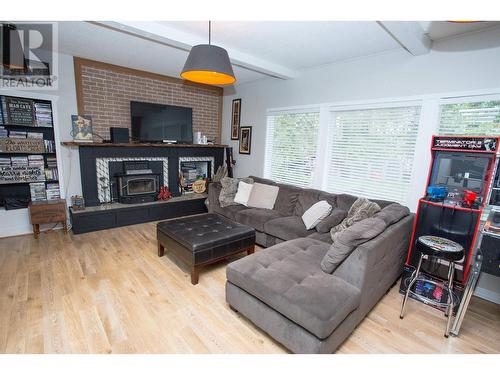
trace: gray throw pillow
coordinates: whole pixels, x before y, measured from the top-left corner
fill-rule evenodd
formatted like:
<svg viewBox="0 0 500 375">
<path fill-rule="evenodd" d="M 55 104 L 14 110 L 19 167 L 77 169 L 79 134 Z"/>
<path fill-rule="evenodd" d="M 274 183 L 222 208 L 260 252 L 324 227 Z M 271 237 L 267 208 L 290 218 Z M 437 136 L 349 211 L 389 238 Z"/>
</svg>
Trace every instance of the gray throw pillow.
<svg viewBox="0 0 500 375">
<path fill-rule="evenodd" d="M 344 230 L 351 226 L 355 223 L 365 219 L 371 217 L 375 214 L 380 211 L 380 207 L 376 203 L 372 202 L 365 198 L 358 198 L 352 205 L 349 210 L 346 218 L 342 222 L 331 229 L 330 233 L 333 239 L 334 234 Z"/>
<path fill-rule="evenodd" d="M 379 218 L 386 222 L 387 226 L 391 225 L 399 221 L 404 217 L 409 216 L 410 212 L 409 208 L 402 205 L 398 203 L 392 203 L 382 209 L 382 210 L 373 216 Z"/>
<path fill-rule="evenodd" d="M 222 188 L 219 195 L 219 201 L 221 207 L 225 207 L 233 205 L 238 205 L 238 203 L 234 202 L 234 198 L 237 192 L 239 182 L 241 181 L 252 184 L 254 182 L 252 178 L 235 178 L 223 177 L 221 181 Z"/>
<path fill-rule="evenodd" d="M 316 230 L 320 233 L 325 233 L 329 232 L 332 228 L 340 223 L 347 216 L 347 212 L 348 211 L 336 208 L 334 209 L 333 209 L 329 216 L 328 216 L 319 222 L 316 226 Z"/>
<path fill-rule="evenodd" d="M 325 272 L 331 274 L 351 253 L 359 245 L 366 242 L 382 233 L 388 225 L 380 218 L 371 217 L 357 222 L 345 230 L 336 233 L 332 236 L 333 242 L 328 251 L 325 255 L 321 262 L 321 269 Z"/>
</svg>

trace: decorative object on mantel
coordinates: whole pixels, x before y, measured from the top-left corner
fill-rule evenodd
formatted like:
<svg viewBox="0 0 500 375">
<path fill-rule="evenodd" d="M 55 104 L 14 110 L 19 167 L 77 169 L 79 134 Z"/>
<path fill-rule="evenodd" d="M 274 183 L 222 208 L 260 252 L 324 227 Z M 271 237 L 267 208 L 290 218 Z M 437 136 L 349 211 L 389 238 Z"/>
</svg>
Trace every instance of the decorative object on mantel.
<svg viewBox="0 0 500 375">
<path fill-rule="evenodd" d="M 208 44 L 201 44 L 192 47 L 182 71 L 180 75 L 184 79 L 195 82 L 212 85 L 224 85 L 233 84 L 236 80 L 228 54 L 226 50 L 220 47 L 211 44 L 211 21 L 209 21 L 209 35 Z"/>
<path fill-rule="evenodd" d="M 249 155 L 251 152 L 251 145 L 252 127 L 250 126 L 240 127 L 239 153 L 241 154 L 245 154 Z"/>
<path fill-rule="evenodd" d="M 232 102 L 232 106 L 231 127 L 231 140 L 238 140 L 239 138 L 240 123 L 241 115 L 241 99 L 234 99 Z"/>
<path fill-rule="evenodd" d="M 167 200 L 173 197 L 167 186 L 161 186 L 160 189 L 159 193 L 157 197 L 158 200 Z"/>
<path fill-rule="evenodd" d="M 199 179 L 192 184 L 192 189 L 194 193 L 196 193 L 200 194 L 205 192 L 206 190 L 207 181 L 204 179 Z"/>
<path fill-rule="evenodd" d="M 212 182 L 220 182 L 222 179 L 223 178 L 228 176 L 228 170 L 227 166 L 221 165 L 223 166 L 219 166 L 212 180 Z"/>
<path fill-rule="evenodd" d="M 87 115 L 83 116 L 77 115 L 71 115 L 72 123 L 72 132 L 71 132 L 74 142 L 93 142 L 92 122 L 91 117 Z"/>
<path fill-rule="evenodd" d="M 181 195 L 185 193 L 185 184 L 186 184 L 184 176 L 181 170 L 179 170 L 179 188 Z"/>
<path fill-rule="evenodd" d="M 73 210 L 84 210 L 85 208 L 85 202 L 83 197 L 78 195 L 76 195 L 71 197 L 72 206 L 71 206 Z"/>
</svg>

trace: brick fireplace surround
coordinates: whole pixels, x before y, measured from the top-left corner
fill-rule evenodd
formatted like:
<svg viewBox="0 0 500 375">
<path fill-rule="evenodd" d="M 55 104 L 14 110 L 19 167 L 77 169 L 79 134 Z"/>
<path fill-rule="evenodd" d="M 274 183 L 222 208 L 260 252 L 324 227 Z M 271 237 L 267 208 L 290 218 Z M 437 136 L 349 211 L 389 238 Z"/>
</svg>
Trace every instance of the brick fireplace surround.
<svg viewBox="0 0 500 375">
<path fill-rule="evenodd" d="M 91 115 L 94 132 L 105 139 L 109 139 L 109 127 L 130 127 L 130 101 L 138 101 L 189 107 L 193 108 L 193 131 L 200 131 L 209 138 L 216 137 L 216 143 L 221 143 L 222 103 L 223 88 L 190 83 L 180 79 L 80 58 L 74 57 L 75 78 L 77 95 L 78 111 L 80 115 Z M 95 139 L 98 143 L 101 139 Z"/>
</svg>

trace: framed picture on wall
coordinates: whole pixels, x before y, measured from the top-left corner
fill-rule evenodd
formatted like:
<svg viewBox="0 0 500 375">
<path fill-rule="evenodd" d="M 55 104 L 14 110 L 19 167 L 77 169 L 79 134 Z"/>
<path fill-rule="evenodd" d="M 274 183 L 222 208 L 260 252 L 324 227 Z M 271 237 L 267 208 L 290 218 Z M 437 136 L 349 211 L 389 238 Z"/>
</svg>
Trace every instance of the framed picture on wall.
<svg viewBox="0 0 500 375">
<path fill-rule="evenodd" d="M 92 121 L 91 117 L 87 115 L 83 116 L 77 115 L 71 115 L 72 125 L 72 131 L 71 133 L 75 142 L 92 142 L 93 140 Z"/>
<path fill-rule="evenodd" d="M 235 140 L 239 139 L 240 121 L 241 115 L 241 99 L 234 99 L 232 102 L 232 106 L 231 127 L 231 140 Z"/>
<path fill-rule="evenodd" d="M 250 126 L 240 127 L 239 151 L 240 154 L 245 154 L 249 155 L 251 152 L 251 147 L 252 127 Z"/>
</svg>

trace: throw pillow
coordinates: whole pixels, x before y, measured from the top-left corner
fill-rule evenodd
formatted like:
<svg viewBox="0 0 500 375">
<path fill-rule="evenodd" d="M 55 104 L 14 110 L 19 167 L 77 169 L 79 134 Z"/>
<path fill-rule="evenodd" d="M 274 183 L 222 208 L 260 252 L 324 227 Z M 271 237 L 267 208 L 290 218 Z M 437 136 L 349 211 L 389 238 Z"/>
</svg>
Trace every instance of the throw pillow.
<svg viewBox="0 0 500 375">
<path fill-rule="evenodd" d="M 234 198 L 237 192 L 238 188 L 239 181 L 243 181 L 249 183 L 253 183 L 253 179 L 249 178 L 243 178 L 239 179 L 235 178 L 223 177 L 221 181 L 222 188 L 219 195 L 219 201 L 221 207 L 225 207 L 233 205 L 237 205 L 239 203 L 234 202 Z"/>
<path fill-rule="evenodd" d="M 250 184 L 243 181 L 240 181 L 238 185 L 238 189 L 236 194 L 234 198 L 234 202 L 247 206 L 248 202 L 253 186 L 253 184 Z"/>
<path fill-rule="evenodd" d="M 307 230 L 313 229 L 319 223 L 331 213 L 332 207 L 325 199 L 314 204 L 310 208 L 306 210 L 302 216 L 302 220 Z"/>
<path fill-rule="evenodd" d="M 349 210 L 346 218 L 342 222 L 331 229 L 330 233 L 333 240 L 333 235 L 336 233 L 346 229 L 355 223 L 367 218 L 371 217 L 375 214 L 380 211 L 380 207 L 376 203 L 372 202 L 365 198 L 358 198 L 352 205 Z"/>
<path fill-rule="evenodd" d="M 316 225 L 316 230 L 320 233 L 325 233 L 329 232 L 332 228 L 342 222 L 342 221 L 347 215 L 347 211 L 335 207 L 329 215 Z"/>
<path fill-rule="evenodd" d="M 398 203 L 392 203 L 385 207 L 379 212 L 373 216 L 383 220 L 386 222 L 387 226 L 391 225 L 399 221 L 404 217 L 408 216 L 410 214 L 410 210 L 406 207 Z"/>
<path fill-rule="evenodd" d="M 247 205 L 249 207 L 271 209 L 273 209 L 279 191 L 279 187 L 265 184 L 258 183 L 254 183 Z"/>
<path fill-rule="evenodd" d="M 387 226 L 383 219 L 372 217 L 357 222 L 348 228 L 340 232 L 335 233 L 333 237 L 333 242 L 328 251 L 323 258 L 321 262 L 321 269 L 327 273 L 332 273 L 351 253 L 356 247 L 364 243 L 377 236 L 384 231 Z"/>
</svg>

